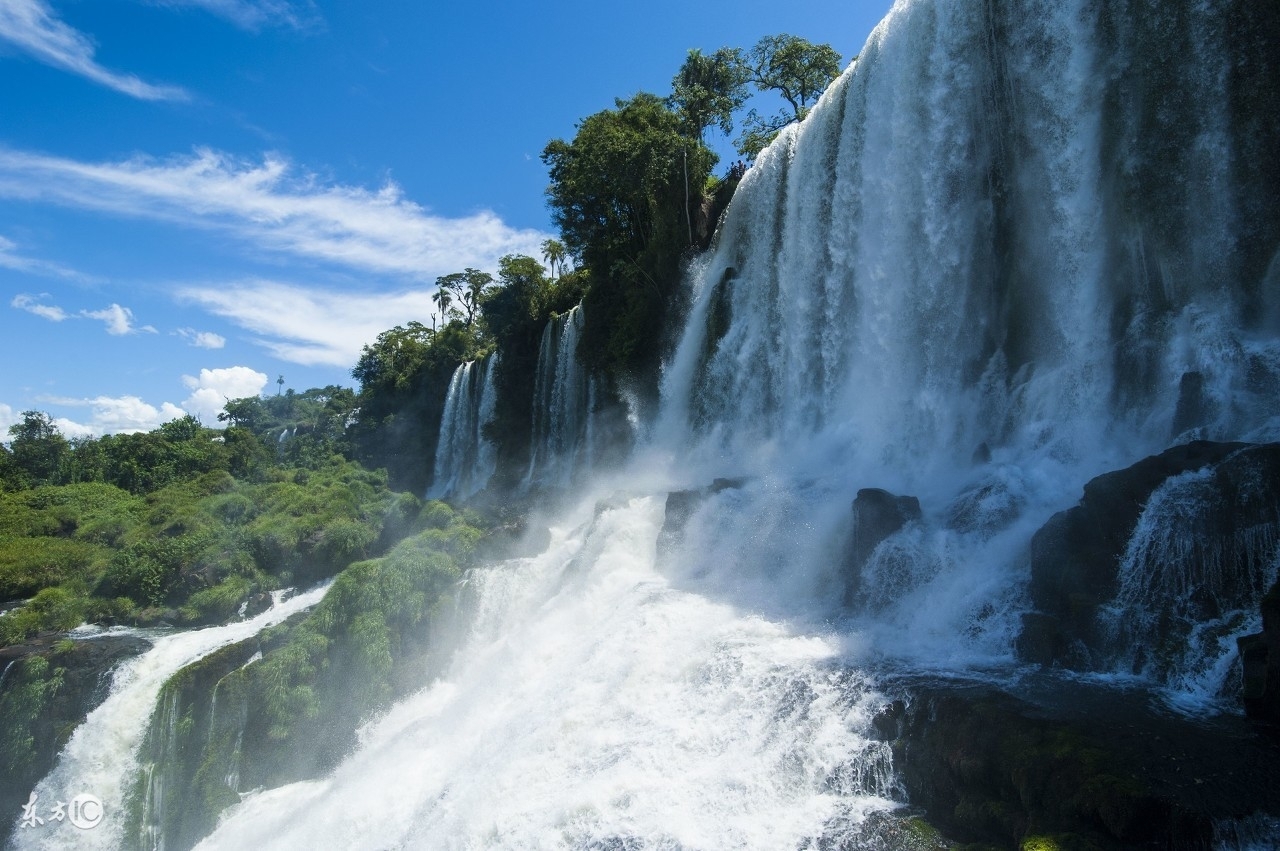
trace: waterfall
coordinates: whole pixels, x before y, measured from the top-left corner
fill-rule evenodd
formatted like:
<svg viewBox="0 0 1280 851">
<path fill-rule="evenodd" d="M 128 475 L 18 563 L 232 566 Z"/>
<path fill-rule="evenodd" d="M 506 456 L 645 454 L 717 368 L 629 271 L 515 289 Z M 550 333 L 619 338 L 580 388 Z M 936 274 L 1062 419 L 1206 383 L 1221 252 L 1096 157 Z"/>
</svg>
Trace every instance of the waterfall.
<svg viewBox="0 0 1280 851">
<path fill-rule="evenodd" d="M 470 627 L 446 671 L 363 728 L 359 747 L 328 776 L 244 796 L 199 848 L 336 848 L 809 849 L 860 847 L 862 825 L 902 803 L 889 749 L 873 733 L 885 675 L 1009 672 L 1026 590 L 1030 538 L 1053 514 L 1077 502 L 1085 482 L 1187 437 L 1260 440 L 1280 436 L 1280 214 L 1276 207 L 1274 121 L 1247 108 L 1271 86 L 1237 56 L 1266 57 L 1273 44 L 1226 0 L 899 0 L 852 65 L 801 124 L 784 130 L 741 180 L 711 253 L 691 274 L 687 321 L 663 372 L 657 419 L 622 470 L 591 469 L 592 384 L 576 358 L 582 308 L 553 319 L 541 337 L 528 485 L 573 483 L 578 501 L 555 518 L 543 553 L 473 571 L 468 577 Z M 1275 527 L 1243 531 L 1233 550 L 1257 561 L 1247 594 L 1212 585 L 1223 553 L 1199 552 L 1178 526 L 1210 475 L 1197 471 L 1169 482 L 1151 499 L 1128 553 L 1119 609 L 1152 611 L 1189 583 L 1205 586 L 1224 612 L 1256 602 L 1253 592 L 1275 574 Z M 917 497 L 920 509 L 849 564 L 850 502 L 863 487 Z M 1171 662 L 1166 680 L 1198 676 L 1220 658 L 1209 652 Z M 471 364 L 453 377 L 449 429 L 478 370 Z M 1255 829 L 1275 837 L 1270 817 Z"/>
<path fill-rule="evenodd" d="M 758 159 L 737 190 L 714 253 L 695 282 L 695 303 L 666 382 L 662 430 L 665 441 L 754 464 L 885 479 L 911 491 L 957 490 L 979 445 L 1019 464 L 1063 464 L 1072 480 L 1167 446 L 1183 375 L 1199 373 L 1205 389 L 1197 435 L 1223 439 L 1276 423 L 1277 337 L 1252 317 L 1275 241 L 1235 239 L 1250 208 L 1274 202 L 1231 178 L 1255 144 L 1248 120 L 1231 114 L 1228 2 L 1180 3 L 1177 14 L 1146 14 L 1142 3 L 1023 0 L 1009 3 L 900 2 L 871 37 L 852 69 L 830 88 L 808 121 L 789 129 Z"/>
<path fill-rule="evenodd" d="M 496 455 L 493 443 L 484 433 L 484 428 L 492 421 L 496 402 L 495 377 L 499 355 L 495 354 L 477 361 L 468 361 L 458 366 L 451 379 L 441 422 L 434 467 L 434 481 L 427 495 L 431 498 L 455 497 L 465 498 L 484 488 L 496 467 Z"/>
<path fill-rule="evenodd" d="M 1274 285 L 1280 217 L 1262 175 L 1276 157 L 1268 126 L 1231 107 L 1258 94 L 1234 69 L 1232 50 L 1265 55 L 1266 33 L 1230 30 L 1227 0 L 1153 5 L 1145 0 L 900 0 L 803 124 L 786 129 L 741 180 L 710 256 L 695 264 L 686 324 L 663 372 L 658 418 L 619 475 L 600 470 L 578 481 L 583 503 L 557 523 L 545 553 L 472 573 L 473 627 L 447 674 L 367 727 L 359 750 L 330 776 L 246 798 L 201 848 L 306 847 L 855 848 L 860 823 L 900 802 L 887 755 L 871 733 L 879 671 L 1007 671 L 1026 596 L 1028 541 L 1052 514 L 1076 502 L 1085 481 L 1166 447 L 1172 436 L 1258 439 L 1280 435 L 1280 362 Z M 547 325 L 538 362 L 530 482 L 566 481 L 580 469 L 591 388 L 573 354 L 583 318 L 580 308 Z M 851 606 L 845 607 L 850 501 L 861 487 L 918 496 L 921 513 L 870 547 Z M 1154 501 L 1142 528 L 1170 527 L 1174 490 Z M 1142 533 L 1130 560 L 1154 554 Z M 1170 589 L 1193 578 L 1169 573 Z"/>
<path fill-rule="evenodd" d="M 218 649 L 254 635 L 319 602 L 327 589 L 326 585 L 281 601 L 277 591 L 274 607 L 252 619 L 217 627 L 153 636 L 154 646 L 142 655 L 126 662 L 116 671 L 110 696 L 79 725 L 60 755 L 54 770 L 33 790 L 42 809 L 87 794 L 99 799 L 101 822 L 84 830 L 65 822 L 13 830 L 13 848 L 73 849 L 122 847 L 126 815 L 126 796 L 138 767 L 138 751 L 164 684 L 178 670 Z M 155 798 L 163 798 L 163 790 L 151 790 Z"/>
<path fill-rule="evenodd" d="M 1140 673 L 1166 685 L 1176 703 L 1188 709 L 1212 707 L 1219 698 L 1236 654 L 1236 638 L 1261 630 L 1260 602 L 1280 572 L 1280 507 L 1260 477 L 1244 477 L 1244 487 L 1224 486 L 1216 470 L 1208 468 L 1171 477 L 1148 500 L 1121 561 L 1117 595 L 1109 608 L 1108 625 L 1117 649 L 1112 666 L 1123 673 Z"/>
<path fill-rule="evenodd" d="M 578 359 L 577 349 L 585 319 L 581 304 L 548 322 L 541 339 L 534 389 L 531 459 L 526 484 L 566 485 L 573 477 L 589 471 L 594 450 L 588 439 L 592 434 L 591 415 L 595 402 L 595 384 Z"/>
</svg>

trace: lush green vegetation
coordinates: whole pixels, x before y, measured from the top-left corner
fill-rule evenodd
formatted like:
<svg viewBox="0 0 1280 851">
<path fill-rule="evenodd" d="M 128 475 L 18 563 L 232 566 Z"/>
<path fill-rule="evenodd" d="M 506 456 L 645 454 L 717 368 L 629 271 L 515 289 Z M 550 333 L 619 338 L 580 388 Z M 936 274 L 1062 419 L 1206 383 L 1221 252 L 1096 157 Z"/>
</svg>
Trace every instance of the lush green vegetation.
<svg viewBox="0 0 1280 851">
<path fill-rule="evenodd" d="M 282 586 L 313 581 L 384 550 L 413 528 L 420 505 L 418 498 L 389 490 L 383 472 L 371 472 L 340 454 L 354 392 L 339 388 L 230 402 L 225 415 L 233 424 L 223 431 L 205 428 L 189 416 L 150 432 L 68 442 L 44 413 L 30 412 L 11 430 L 12 440 L 0 477 L 0 600 L 29 600 L 25 605 L 0 617 L 0 644 L 17 643 L 40 631 L 64 631 L 82 622 L 198 624 L 226 620 L 251 596 Z"/>
<path fill-rule="evenodd" d="M 158 771 L 170 802 L 162 814 L 165 839 L 185 848 L 212 828 L 220 812 L 240 799 L 226 778 L 239 777 L 239 787 L 274 786 L 327 771 L 352 748 L 359 723 L 426 681 L 430 670 L 430 642 L 455 609 L 453 598 L 463 570 L 471 565 L 481 532 L 472 518 L 436 501 L 424 505 L 418 520 L 423 530 L 399 543 L 384 557 L 356 562 L 341 572 L 317 608 L 243 643 L 222 650 L 183 670 L 167 683 L 156 710 L 141 759 L 153 769 L 141 773 L 132 816 L 136 833 L 142 817 L 140 803 L 153 773 Z M 217 694 L 218 713 L 213 716 L 211 695 Z M 246 664 L 258 652 L 262 659 Z"/>
</svg>

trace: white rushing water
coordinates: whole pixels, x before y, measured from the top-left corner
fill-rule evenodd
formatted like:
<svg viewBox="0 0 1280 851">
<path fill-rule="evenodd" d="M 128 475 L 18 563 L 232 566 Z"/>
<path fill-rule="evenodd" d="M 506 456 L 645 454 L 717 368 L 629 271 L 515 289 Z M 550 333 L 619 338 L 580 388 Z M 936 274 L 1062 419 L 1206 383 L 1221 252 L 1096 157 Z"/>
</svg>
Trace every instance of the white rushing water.
<svg viewBox="0 0 1280 851">
<path fill-rule="evenodd" d="M 590 505 L 579 510 L 577 528 L 557 530 L 553 545 L 541 556 L 470 574 L 475 622 L 447 675 L 401 703 L 363 732 L 361 751 L 328 778 L 269 791 L 245 801 L 201 848 L 506 848 L 797 848 L 827 832 L 837 835 L 869 810 L 885 808 L 893 789 L 887 745 L 866 739 L 867 723 L 883 700 L 844 664 L 853 652 L 840 635 L 813 624 L 786 624 L 713 599 L 656 568 L 654 543 L 662 520 L 662 501 L 644 497 L 617 500 L 591 521 Z"/>
<path fill-rule="evenodd" d="M 499 357 L 495 354 L 478 361 L 468 361 L 458 366 L 451 379 L 442 418 L 434 466 L 434 481 L 427 495 L 431 498 L 451 497 L 461 499 L 471 496 L 487 484 L 495 469 L 496 455 L 493 443 L 485 436 L 484 429 L 493 419 L 497 396 L 494 383 Z"/>
<path fill-rule="evenodd" d="M 321 601 L 328 585 L 290 597 L 254 618 L 221 626 L 155 636 L 152 649 L 122 664 L 115 672 L 109 697 L 83 721 L 64 748 L 53 771 L 33 789 L 43 824 L 15 828 L 11 844 L 15 849 L 108 849 L 124 847 L 125 796 L 138 769 L 138 752 L 163 685 L 175 672 L 221 648 L 248 638 Z M 91 806 L 86 819 L 91 822 L 96 811 L 101 821 L 86 829 L 75 827 L 70 820 L 56 821 L 46 818 L 58 802 L 69 803 L 86 794 L 100 801 L 100 810 Z"/>
<path fill-rule="evenodd" d="M 535 377 L 531 458 L 525 485 L 564 486 L 589 471 L 592 459 L 590 440 L 594 382 L 577 357 L 578 344 L 586 318 L 580 305 L 548 322 L 542 337 Z"/>
</svg>

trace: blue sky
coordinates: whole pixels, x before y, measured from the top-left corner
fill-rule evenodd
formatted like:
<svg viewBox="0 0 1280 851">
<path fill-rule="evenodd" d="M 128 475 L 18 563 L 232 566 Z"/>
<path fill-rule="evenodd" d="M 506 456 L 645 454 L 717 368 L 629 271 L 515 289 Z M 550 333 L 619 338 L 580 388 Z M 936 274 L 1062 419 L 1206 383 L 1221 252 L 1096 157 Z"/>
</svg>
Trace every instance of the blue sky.
<svg viewBox="0 0 1280 851">
<path fill-rule="evenodd" d="M 435 277 L 471 266 L 492 271 L 507 252 L 537 254 L 541 240 L 555 236 L 544 201 L 547 174 L 538 154 L 552 137 L 572 138 L 576 121 L 642 89 L 664 95 L 688 48 L 749 47 L 763 35 L 786 32 L 834 45 L 846 64 L 890 6 L 890 0 L 567 2 L 550 3 L 281 0 L 0 0 L 0 436 L 28 408 L 51 412 L 67 436 L 150 428 L 189 411 L 211 426 L 225 399 L 275 391 L 279 375 L 294 389 L 345 383 L 362 346 L 387 328 L 413 320 L 430 322 Z"/>
</svg>

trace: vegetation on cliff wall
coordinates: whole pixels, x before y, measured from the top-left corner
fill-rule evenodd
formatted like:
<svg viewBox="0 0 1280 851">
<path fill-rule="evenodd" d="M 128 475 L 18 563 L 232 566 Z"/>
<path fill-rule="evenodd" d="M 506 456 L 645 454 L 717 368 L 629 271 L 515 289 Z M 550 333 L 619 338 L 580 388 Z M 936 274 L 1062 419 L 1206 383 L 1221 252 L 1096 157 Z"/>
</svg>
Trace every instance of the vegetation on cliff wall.
<svg viewBox="0 0 1280 851">
<path fill-rule="evenodd" d="M 140 837 L 163 835 L 165 847 L 188 847 L 214 827 L 218 814 L 250 789 L 318 776 L 336 764 L 354 745 L 357 726 L 426 680 L 431 664 L 431 640 L 452 615 L 461 572 L 471 564 L 482 533 L 472 517 L 455 512 L 441 502 L 425 504 L 414 524 L 425 528 L 395 546 L 386 556 L 354 563 L 338 575 L 322 602 L 312 611 L 248 641 L 224 649 L 183 670 L 167 683 L 152 719 L 141 759 L 149 769 L 140 773 L 133 806 L 131 831 Z M 163 794 L 166 805 L 158 811 L 150 802 Z"/>
</svg>

